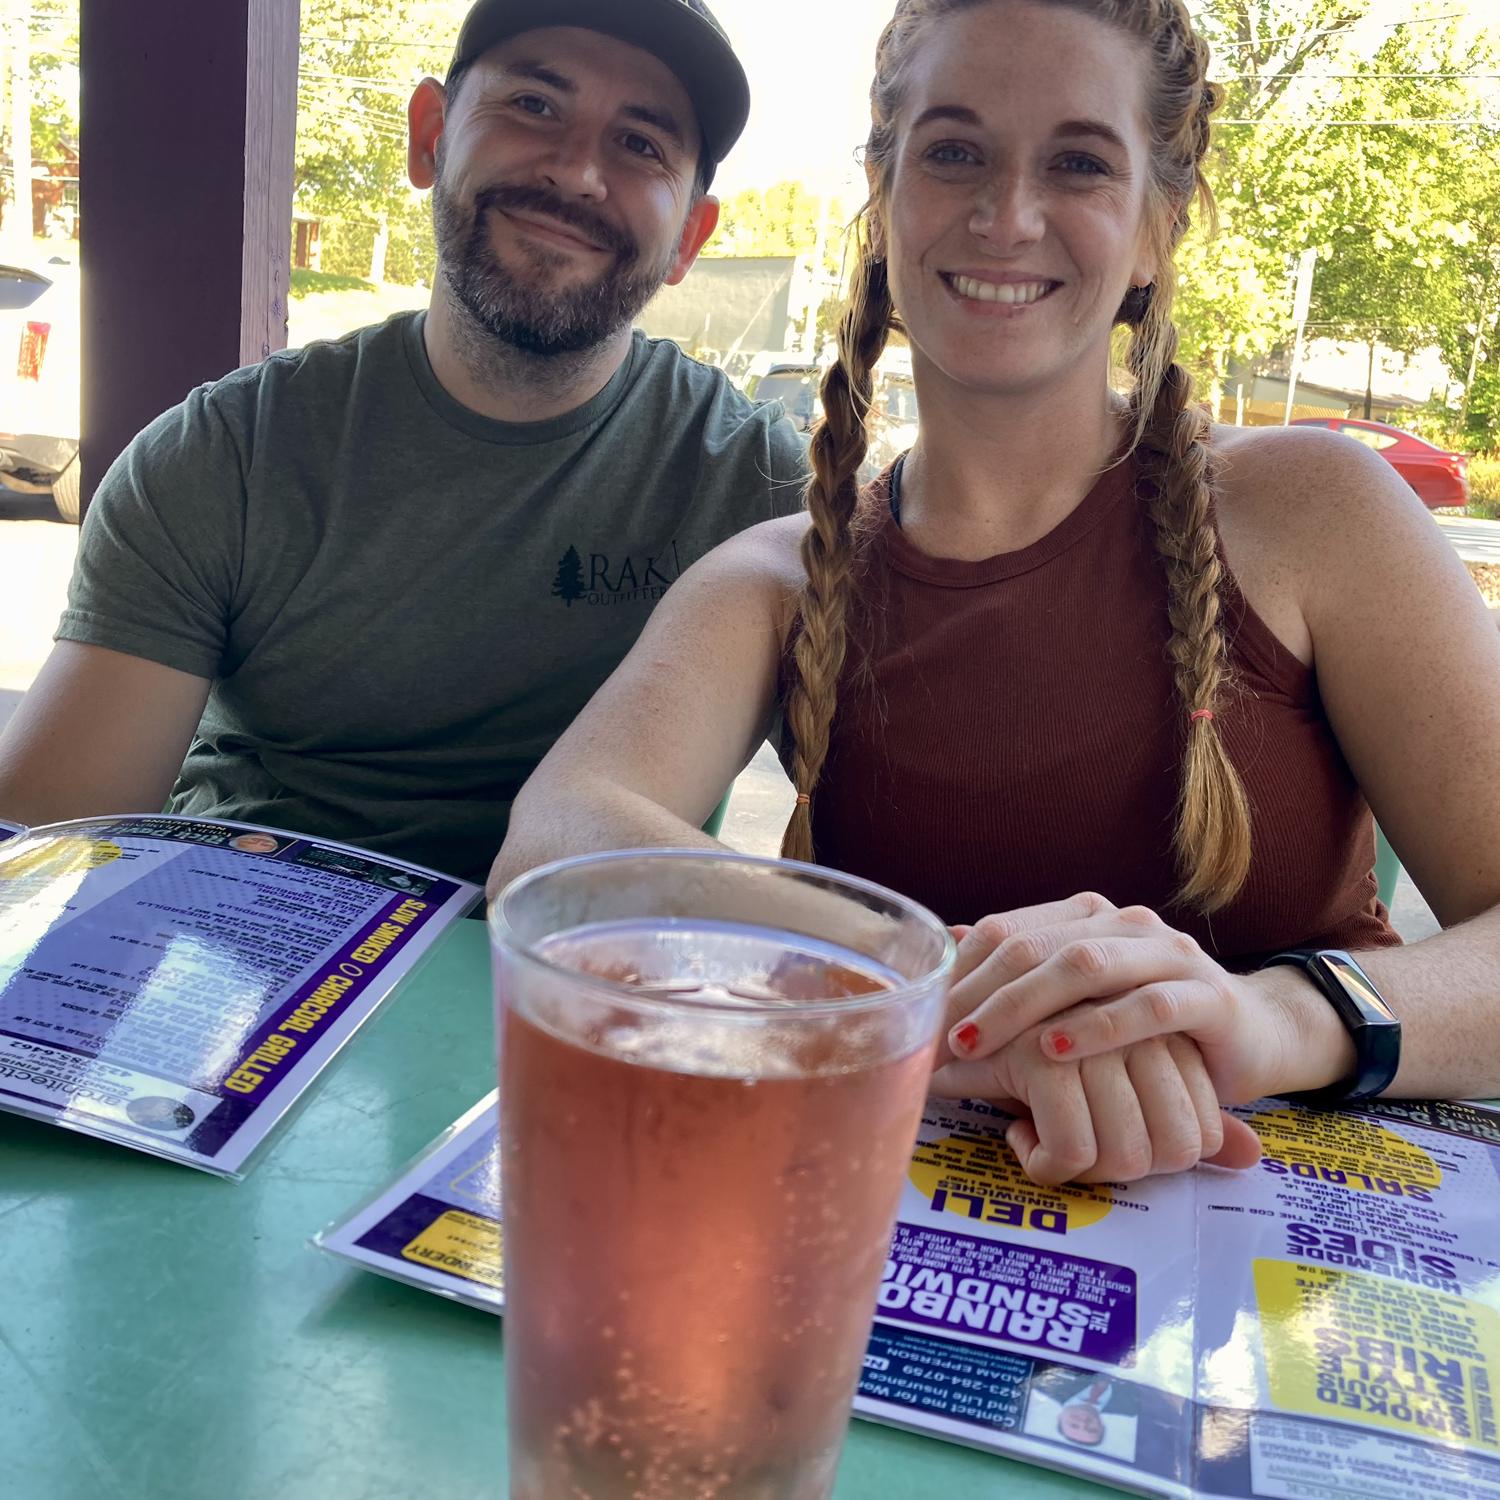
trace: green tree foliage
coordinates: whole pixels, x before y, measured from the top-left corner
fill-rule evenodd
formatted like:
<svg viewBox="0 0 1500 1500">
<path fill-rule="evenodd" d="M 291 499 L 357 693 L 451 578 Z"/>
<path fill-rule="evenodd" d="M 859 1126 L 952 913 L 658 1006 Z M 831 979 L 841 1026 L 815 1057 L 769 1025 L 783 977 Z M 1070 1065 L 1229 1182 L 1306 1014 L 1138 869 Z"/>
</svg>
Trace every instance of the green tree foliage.
<svg viewBox="0 0 1500 1500">
<path fill-rule="evenodd" d="M 32 0 L 30 79 L 31 85 L 31 127 L 34 160 L 44 163 L 60 161 L 64 144 L 76 148 L 78 140 L 78 77 L 79 33 L 78 0 Z"/>
<path fill-rule="evenodd" d="M 32 0 L 28 33 L 31 149 L 37 175 L 63 171 L 69 151 L 76 151 L 78 143 L 78 66 L 79 43 L 78 0 Z M 0 81 L 4 94 L 0 117 L 0 138 L 7 168 L 13 156 L 10 137 L 10 29 L 15 20 L 7 13 L 0 35 Z M 7 214 L 14 197 L 14 179 L 8 169 L 2 181 Z"/>
<path fill-rule="evenodd" d="M 1494 272 L 1500 240 L 1500 164 L 1494 131 L 1424 123 L 1478 117 L 1483 99 L 1475 80 L 1434 75 L 1496 72 L 1495 37 L 1463 43 L 1455 23 L 1431 7 L 1412 9 L 1403 25 L 1374 30 L 1359 26 L 1370 10 L 1369 0 L 1209 0 L 1199 20 L 1215 47 L 1214 75 L 1226 92 L 1207 170 L 1220 207 L 1220 234 L 1212 240 L 1196 225 L 1180 255 L 1182 287 L 1179 309 L 1184 358 L 1210 385 L 1222 380 L 1230 360 L 1254 360 L 1288 339 L 1291 271 L 1301 249 L 1316 248 L 1320 255 L 1309 332 L 1409 351 L 1438 343 L 1455 378 L 1462 381 L 1472 345 L 1475 293 Z M 1369 122 L 1416 121 L 1410 128 Z"/>
<path fill-rule="evenodd" d="M 386 279 L 407 284 L 430 280 L 435 267 L 428 199 L 410 188 L 406 173 L 406 102 L 422 76 L 443 76 L 468 0 L 302 0 L 296 179 L 296 207 L 321 219 L 322 269 L 339 274 L 368 276 L 380 223 L 387 225 Z"/>
<path fill-rule="evenodd" d="M 812 253 L 821 244 L 824 269 L 834 275 L 840 270 L 842 232 L 845 218 L 841 203 L 815 195 L 800 181 L 784 180 L 765 190 L 748 189 L 723 202 L 718 226 L 702 253 L 707 256 L 780 256 Z"/>
<path fill-rule="evenodd" d="M 1476 250 L 1484 258 L 1496 241 L 1494 132 L 1417 123 L 1410 127 L 1330 130 L 1315 226 L 1324 253 L 1312 312 L 1317 326 L 1405 352 L 1446 343 L 1451 366 L 1456 366 L 1460 351 L 1453 337 L 1464 325 Z M 1440 75 L 1494 69 L 1495 53 L 1481 45 L 1461 46 L 1453 30 L 1398 30 L 1373 58 L 1366 77 L 1350 81 L 1334 107 L 1336 118 L 1359 119 L 1381 116 L 1417 122 L 1471 118 L 1477 111 L 1471 82 Z"/>
<path fill-rule="evenodd" d="M 1214 51 L 1213 77 L 1225 91 L 1219 121 L 1233 122 L 1218 125 L 1205 169 L 1218 205 L 1218 233 L 1200 220 L 1194 223 L 1178 257 L 1180 284 L 1177 314 L 1183 360 L 1215 395 L 1231 361 L 1248 362 L 1269 351 L 1284 334 L 1287 308 L 1288 248 L 1302 246 L 1296 226 L 1315 196 L 1306 137 L 1274 124 L 1306 82 L 1306 75 L 1338 51 L 1341 30 L 1365 14 L 1369 0 L 1208 0 L 1196 16 Z"/>
<path fill-rule="evenodd" d="M 1422 0 L 1391 26 L 1367 26 L 1373 0 L 1197 0 L 1193 8 L 1215 51 L 1213 75 L 1226 92 L 1206 170 L 1219 203 L 1219 233 L 1195 223 L 1179 254 L 1182 357 L 1211 391 L 1220 387 L 1230 367 L 1266 358 L 1290 338 L 1291 275 L 1299 252 L 1311 246 L 1320 252 L 1310 332 L 1409 351 L 1436 343 L 1455 382 L 1462 386 L 1481 340 L 1467 412 L 1472 444 L 1500 441 L 1500 131 L 1422 123 L 1496 115 L 1496 92 L 1473 79 L 1433 75 L 1500 73 L 1500 33 L 1456 30 L 1448 0 Z M 323 270 L 368 277 L 378 223 L 388 224 L 387 279 L 409 283 L 431 280 L 434 268 L 429 206 L 405 181 L 405 103 L 423 74 L 441 75 L 468 0 L 302 0 L 302 68 L 297 157 L 297 206 L 323 219 Z M 790 180 L 729 197 L 705 255 L 802 255 L 817 251 L 830 283 L 842 267 L 846 210 Z M 66 7 L 76 0 L 34 0 L 37 6 Z M 1416 121 L 1410 128 L 1357 122 Z"/>
</svg>

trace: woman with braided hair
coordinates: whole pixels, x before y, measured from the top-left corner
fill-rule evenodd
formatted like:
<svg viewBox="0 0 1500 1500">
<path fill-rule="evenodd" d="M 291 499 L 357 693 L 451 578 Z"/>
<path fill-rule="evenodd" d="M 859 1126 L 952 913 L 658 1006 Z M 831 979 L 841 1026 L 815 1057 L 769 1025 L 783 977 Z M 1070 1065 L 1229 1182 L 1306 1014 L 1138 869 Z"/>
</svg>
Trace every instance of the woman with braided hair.
<svg viewBox="0 0 1500 1500">
<path fill-rule="evenodd" d="M 900 888 L 945 916 L 962 939 L 935 1090 L 1001 1100 L 1018 1115 L 1008 1139 L 1037 1180 L 1120 1180 L 1210 1161 L 1243 1166 L 1257 1155 L 1249 1130 L 1217 1107 L 1269 1094 L 1449 1096 L 1500 1092 L 1495 986 L 1500 947 L 1500 781 L 1457 777 L 1500 739 L 1500 644 L 1471 582 L 1424 511 L 1379 456 L 1317 429 L 1221 429 L 1194 403 L 1172 323 L 1173 255 L 1196 204 L 1213 211 L 1202 169 L 1217 92 L 1182 0 L 901 0 L 879 44 L 854 282 L 811 451 L 808 513 L 736 537 L 674 584 L 633 653 L 544 762 L 516 804 L 495 881 L 548 858 L 593 848 L 710 842 L 694 831 L 775 722 L 798 797 L 783 850 Z M 909 339 L 921 421 L 913 449 L 861 493 L 874 365 L 894 332 Z M 1371 805 L 1448 931 L 1403 949 L 1375 895 Z M 1124 394 L 1111 387 L 1112 340 L 1121 327 L 1128 345 Z"/>
</svg>

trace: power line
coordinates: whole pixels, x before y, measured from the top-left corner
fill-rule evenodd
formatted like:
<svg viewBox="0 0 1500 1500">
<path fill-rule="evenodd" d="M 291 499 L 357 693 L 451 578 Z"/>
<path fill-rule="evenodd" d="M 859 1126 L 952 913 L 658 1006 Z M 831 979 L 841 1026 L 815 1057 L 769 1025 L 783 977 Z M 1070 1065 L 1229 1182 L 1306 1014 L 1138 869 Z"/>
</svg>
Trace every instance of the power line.
<svg viewBox="0 0 1500 1500">
<path fill-rule="evenodd" d="M 305 97 L 309 106 L 331 110 L 341 110 L 370 120 L 405 135 L 407 128 L 407 119 L 405 115 L 386 110 L 374 109 L 341 95 L 311 95 L 299 89 L 299 97 Z"/>
<path fill-rule="evenodd" d="M 373 116 L 342 104 L 309 100 L 305 103 L 310 113 L 322 118 L 357 125 L 373 134 L 404 141 L 408 135 L 404 123 L 400 125 L 378 116 Z"/>
<path fill-rule="evenodd" d="M 310 88 L 326 90 L 335 93 L 342 98 L 352 98 L 353 92 L 366 92 L 363 86 L 356 90 L 350 90 L 339 86 L 338 80 L 314 74 L 302 74 L 299 80 L 299 91 Z M 374 105 L 360 105 L 379 113 L 385 113 L 401 120 L 404 125 L 406 117 L 405 110 L 388 106 Z M 386 92 L 378 89 L 370 92 Z M 404 98 L 405 91 L 401 91 Z"/>
<path fill-rule="evenodd" d="M 312 110 L 325 116 L 341 118 L 354 121 L 367 126 L 373 130 L 384 132 L 404 138 L 407 132 L 404 125 L 399 126 L 391 120 L 334 103 L 315 101 L 308 101 Z"/>
<path fill-rule="evenodd" d="M 1500 79 L 1500 73 L 1384 72 L 1338 73 L 1279 72 L 1259 74 L 1223 75 L 1214 81 L 1222 82 L 1253 81 L 1293 78 L 1315 81 L 1328 80 L 1375 79 L 1420 79 L 1453 80 L 1463 79 L 1484 80 Z"/>
<path fill-rule="evenodd" d="M 348 130 L 358 131 L 375 142 L 383 142 L 390 145 L 404 145 L 407 139 L 405 135 L 356 117 L 331 112 L 327 112 L 321 116 L 322 123 L 344 127 Z"/>
<path fill-rule="evenodd" d="M 354 85 L 364 91 L 387 93 L 407 98 L 411 90 L 391 81 L 360 75 L 337 74 L 305 69 L 300 72 L 300 78 Z"/>
<path fill-rule="evenodd" d="M 1377 29 L 1384 30 L 1435 24 L 1448 19 L 1466 18 L 1469 13 L 1467 9 L 1424 18 L 1417 18 L 1389 23 L 1380 23 Z M 1365 19 L 1361 19 L 1342 26 L 1302 33 L 1294 40 L 1309 40 L 1314 37 L 1346 34 L 1368 24 Z M 1223 44 L 1214 48 L 1215 52 L 1236 51 L 1260 47 L 1265 44 L 1261 42 L 1239 42 Z"/>
<path fill-rule="evenodd" d="M 1387 320 L 1369 320 L 1354 318 L 1346 319 L 1309 320 L 1304 324 L 1308 328 L 1371 328 L 1385 331 L 1415 329 L 1419 330 L 1431 326 L 1425 323 L 1400 322 Z"/>
<path fill-rule="evenodd" d="M 332 85 L 316 81 L 300 86 L 299 96 L 328 100 L 332 103 L 359 111 L 401 126 L 405 130 L 407 119 L 406 113 L 375 105 L 369 105 Z"/>
<path fill-rule="evenodd" d="M 306 41 L 316 41 L 349 47 L 360 46 L 381 46 L 434 53 L 447 52 L 449 43 L 435 41 L 420 42 L 402 40 L 390 37 L 366 38 L 345 38 L 323 34 L 303 33 L 301 40 Z"/>
<path fill-rule="evenodd" d="M 1465 127 L 1492 130 L 1500 129 L 1500 122 L 1477 118 L 1417 118 L 1411 119 L 1287 120 L 1257 119 L 1214 119 L 1214 126 L 1228 126 L 1301 130 L 1356 127 L 1426 128 L 1430 127 L 1447 128 Z"/>
<path fill-rule="evenodd" d="M 1500 73 L 1390 72 L 1322 73 L 1299 71 L 1229 75 L 1219 75 L 1214 81 L 1222 83 L 1235 82 L 1260 82 L 1281 79 L 1299 79 L 1311 81 L 1386 79 L 1419 80 L 1500 80 Z M 336 73 L 304 68 L 299 76 L 350 84 L 406 97 L 410 89 L 391 80 L 389 76 Z"/>
<path fill-rule="evenodd" d="M 408 127 L 405 117 L 388 114 L 383 112 L 360 109 L 356 102 L 334 96 L 309 94 L 304 92 L 299 94 L 299 105 L 311 111 L 328 114 L 341 113 L 368 123 L 372 126 L 405 137 Z"/>
<path fill-rule="evenodd" d="M 1278 72 L 1261 74 L 1222 75 L 1212 81 L 1223 83 L 1239 82 L 1260 83 L 1283 79 L 1297 79 L 1309 82 L 1388 79 L 1407 80 L 1464 80 L 1487 81 L 1500 80 L 1500 73 L 1378 72 L 1342 73 Z M 299 77 L 323 82 L 347 84 L 365 91 L 383 93 L 406 99 L 411 92 L 408 87 L 375 75 L 359 75 L 302 69 Z"/>
<path fill-rule="evenodd" d="M 406 139 L 405 134 L 362 118 L 333 111 L 325 111 L 324 119 L 348 127 L 355 127 L 376 138 L 391 143 L 404 143 Z"/>
</svg>

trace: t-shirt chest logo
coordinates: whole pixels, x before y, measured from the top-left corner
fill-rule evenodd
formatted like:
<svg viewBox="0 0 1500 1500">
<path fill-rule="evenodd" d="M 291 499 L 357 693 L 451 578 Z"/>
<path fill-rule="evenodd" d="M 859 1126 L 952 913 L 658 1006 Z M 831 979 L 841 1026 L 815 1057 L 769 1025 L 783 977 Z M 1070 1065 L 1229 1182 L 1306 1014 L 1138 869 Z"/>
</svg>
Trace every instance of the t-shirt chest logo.
<svg viewBox="0 0 1500 1500">
<path fill-rule="evenodd" d="M 570 608 L 575 601 L 593 606 L 658 601 L 682 571 L 678 542 L 674 539 L 665 551 L 654 555 L 589 552 L 586 558 L 571 544 L 559 560 L 551 594 Z"/>
</svg>

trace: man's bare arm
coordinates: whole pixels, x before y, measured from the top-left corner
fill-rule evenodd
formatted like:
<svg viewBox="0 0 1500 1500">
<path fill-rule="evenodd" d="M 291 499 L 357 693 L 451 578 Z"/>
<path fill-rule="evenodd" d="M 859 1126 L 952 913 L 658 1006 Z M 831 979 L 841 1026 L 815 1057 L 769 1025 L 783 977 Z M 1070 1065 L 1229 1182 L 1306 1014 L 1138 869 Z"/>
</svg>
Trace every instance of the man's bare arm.
<svg viewBox="0 0 1500 1500">
<path fill-rule="evenodd" d="M 99 647 L 66 641 L 56 644 L 36 680 L 0 736 L 0 816 L 32 826 L 93 815 L 160 811 L 172 788 L 206 703 L 210 681 L 169 667 Z"/>
</svg>

